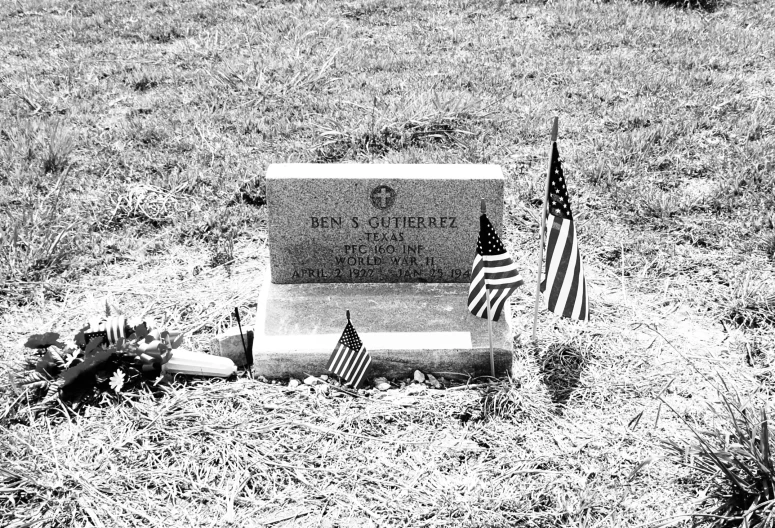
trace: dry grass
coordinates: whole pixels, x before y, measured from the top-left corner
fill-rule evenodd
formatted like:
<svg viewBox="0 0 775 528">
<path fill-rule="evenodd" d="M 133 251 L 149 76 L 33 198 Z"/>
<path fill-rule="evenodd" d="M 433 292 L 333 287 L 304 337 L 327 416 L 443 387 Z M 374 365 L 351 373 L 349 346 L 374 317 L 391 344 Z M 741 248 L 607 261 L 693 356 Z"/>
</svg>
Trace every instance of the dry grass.
<svg viewBox="0 0 775 528">
<path fill-rule="evenodd" d="M 523 437 L 505 423 L 490 424 L 487 428 L 461 429 L 454 415 L 463 407 L 476 401 L 476 392 L 441 392 L 398 401 L 388 396 L 375 400 L 324 397 L 305 385 L 298 390 L 242 379 L 228 384 L 203 382 L 174 387 L 162 402 L 142 394 L 78 418 L 77 422 L 58 427 L 43 451 L 41 442 L 25 436 L 26 427 L 6 436 L 3 447 L 39 460 L 35 471 L 13 462 L 6 466 L 9 486 L 20 488 L 19 495 L 38 494 L 65 505 L 61 510 L 47 512 L 82 523 L 95 517 L 107 523 L 146 522 L 153 524 L 204 525 L 208 519 L 240 525 L 262 525 L 272 519 L 294 519 L 289 525 L 315 526 L 349 519 L 352 526 L 401 525 L 412 519 L 433 525 L 437 520 L 463 521 L 467 518 L 516 519 L 533 516 L 537 505 L 514 500 L 513 490 L 529 491 L 540 501 L 542 487 L 557 476 L 552 463 L 518 446 Z M 140 501 L 111 501 L 109 497 L 136 496 L 140 489 L 147 498 Z M 489 512 L 493 501 L 506 505 L 501 512 Z M 524 475 L 536 475 L 535 481 L 526 486 Z M 111 438 L 111 431 L 124 431 L 120 438 Z M 497 476 L 499 482 L 482 479 Z M 108 498 L 99 490 L 111 490 Z"/>
<path fill-rule="evenodd" d="M 357 398 L 307 387 L 295 390 L 242 377 L 232 381 L 179 379 L 165 395 L 137 394 L 109 395 L 97 406 L 34 417 L 21 410 L 2 435 L 3 494 L 11 527 L 42 517 L 45 525 L 74 524 L 145 526 L 161 525 L 200 526 L 232 523 L 237 526 L 402 526 L 407 524 L 477 526 L 633 526 L 685 512 L 681 502 L 665 498 L 691 495 L 698 475 L 667 460 L 656 460 L 632 476 L 639 463 L 660 456 L 659 439 L 686 439 L 688 431 L 655 399 L 660 393 L 692 423 L 702 425 L 711 420 L 702 403 L 714 399 L 714 389 L 704 381 L 722 368 L 725 379 L 741 388 L 749 387 L 747 368 L 723 343 L 718 328 L 696 336 L 697 317 L 668 307 L 636 307 L 618 301 L 600 306 L 598 320 L 586 328 L 562 322 L 553 330 L 547 327 L 537 348 L 518 341 L 514 382 L 468 390 L 430 390 L 409 396 L 404 388 Z M 40 327 L 64 329 L 82 313 L 100 313 L 104 296 L 135 313 L 147 312 L 192 332 L 191 347 L 202 350 L 212 329 L 234 324 L 223 318 L 231 305 L 241 305 L 249 313 L 261 273 L 249 256 L 266 250 L 254 245 L 237 252 L 230 275 L 222 265 L 176 281 L 173 266 L 136 265 L 149 269 L 145 276 L 138 274 L 126 292 L 105 276 L 89 290 L 70 290 L 56 310 L 38 309 L 42 319 L 23 321 L 18 310 L 10 316 L 21 324 L 10 336 L 16 343 Z M 181 308 L 207 307 L 201 314 L 182 313 Z M 518 332 L 525 336 L 530 323 L 520 318 Z M 18 358 L 19 348 L 6 348 L 7 357 Z M 126 272 L 127 262 L 107 271 Z M 700 372 L 687 368 L 690 360 Z"/>
<path fill-rule="evenodd" d="M 405 2 L 381 0 L 351 2 L 105 1 L 18 0 L 0 5 L 0 377 L 20 362 L 23 339 L 49 329 L 67 334 L 101 311 L 106 295 L 128 312 L 153 317 L 186 331 L 190 349 L 206 350 L 212 334 L 231 325 L 230 312 L 239 305 L 249 326 L 266 258 L 264 173 L 269 163 L 281 161 L 499 163 L 507 177 L 504 239 L 531 283 L 549 116 L 560 116 L 560 139 L 593 299 L 593 322 L 583 327 L 542 314 L 539 344 L 527 346 L 533 293 L 526 288 L 513 297 L 516 355 L 515 383 L 476 389 L 361 397 L 354 399 L 243 379 L 228 381 L 179 380 L 164 397 L 129 393 L 79 411 L 10 420 L 17 396 L 7 384 L 0 388 L 0 524 L 12 526 L 215 526 L 584 526 L 688 525 L 689 500 L 708 484 L 703 474 L 663 457 L 662 440 L 690 438 L 682 418 L 698 428 L 720 426 L 705 404 L 719 397 L 707 380 L 719 375 L 740 395 L 769 398 L 775 388 L 774 323 L 775 105 L 775 11 L 769 2 Z M 656 396 L 668 401 L 682 419 L 666 411 Z"/>
<path fill-rule="evenodd" d="M 323 394 L 308 386 L 293 389 L 243 378 L 230 382 L 197 381 L 174 385 L 160 401 L 148 394 L 120 396 L 79 415 L 35 418 L 30 425 L 12 425 L 2 441 L 5 452 L 16 454 L 4 464 L 6 486 L 17 501 L 17 521 L 45 516 L 78 524 L 177 525 L 195 526 L 223 523 L 252 527 L 272 523 L 288 526 L 401 526 L 406 524 L 480 526 L 532 526 L 587 525 L 617 526 L 645 521 L 653 516 L 642 506 L 666 491 L 679 492 L 675 484 L 654 485 L 677 471 L 668 463 L 656 462 L 634 480 L 628 478 L 639 462 L 652 455 L 647 443 L 656 432 L 644 422 L 653 420 L 655 409 L 646 409 L 640 427 L 627 426 L 640 398 L 654 396 L 654 385 L 586 387 L 562 416 L 555 414 L 548 390 L 539 380 L 531 354 L 520 357 L 522 375 L 511 384 L 477 390 L 432 390 L 410 397 L 397 389 L 362 399 L 335 393 Z M 602 397 L 618 392 L 627 402 L 614 422 Z M 622 357 L 588 365 L 591 375 L 599 375 Z M 681 511 L 676 504 L 661 512 Z M 663 417 L 659 426 L 670 423 L 670 417 Z"/>
</svg>

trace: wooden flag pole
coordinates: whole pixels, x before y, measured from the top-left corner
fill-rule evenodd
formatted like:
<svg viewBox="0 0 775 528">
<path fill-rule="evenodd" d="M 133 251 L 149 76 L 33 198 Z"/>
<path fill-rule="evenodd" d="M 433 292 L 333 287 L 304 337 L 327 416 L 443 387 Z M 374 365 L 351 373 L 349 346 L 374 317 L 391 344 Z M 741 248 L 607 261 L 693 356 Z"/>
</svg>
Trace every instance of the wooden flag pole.
<svg viewBox="0 0 775 528">
<path fill-rule="evenodd" d="M 487 305 L 488 321 L 489 344 L 490 346 L 490 356 L 491 376 L 495 378 L 494 353 L 493 349 L 492 326 L 492 316 L 490 304 L 490 296 L 488 288 L 485 285 L 485 292 Z"/>
<path fill-rule="evenodd" d="M 253 364 L 253 360 L 252 351 L 248 349 L 248 347 L 245 342 L 244 335 L 241 326 L 241 322 L 238 307 L 235 307 L 234 312 L 235 317 L 237 321 L 244 352 L 245 354 L 246 364 L 249 375 L 252 379 L 253 376 L 252 369 Z"/>
<path fill-rule="evenodd" d="M 346 379 L 344 379 L 342 375 L 336 374 L 339 381 L 342 386 L 343 386 L 347 383 L 348 383 Z M 347 309 L 346 312 L 346 318 L 349 325 L 351 322 L 351 317 L 349 309 Z"/>
<path fill-rule="evenodd" d="M 490 294 L 485 279 L 485 294 L 487 306 L 488 332 L 489 337 L 490 355 L 491 376 L 495 378 L 494 352 L 493 348 L 492 325 L 492 312 L 490 302 Z M 481 211 L 482 215 L 486 214 L 486 202 L 483 198 L 481 201 Z"/>
<path fill-rule="evenodd" d="M 541 270 L 543 266 L 543 258 L 546 230 L 546 219 L 549 194 L 549 187 L 551 163 L 553 148 L 558 136 L 558 118 L 554 116 L 553 120 L 549 153 L 549 159 L 547 165 L 547 173 L 546 177 L 544 198 L 540 220 L 540 245 L 538 253 L 538 262 L 535 301 L 532 339 L 534 343 L 537 338 L 537 329 L 538 309 L 540 294 L 540 286 Z"/>
</svg>

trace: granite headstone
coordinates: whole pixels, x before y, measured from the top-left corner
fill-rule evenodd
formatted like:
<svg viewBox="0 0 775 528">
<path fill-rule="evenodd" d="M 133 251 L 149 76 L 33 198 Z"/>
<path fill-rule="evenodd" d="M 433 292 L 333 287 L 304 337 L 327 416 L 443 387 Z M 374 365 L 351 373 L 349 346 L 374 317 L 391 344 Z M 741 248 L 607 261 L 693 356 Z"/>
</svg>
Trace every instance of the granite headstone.
<svg viewBox="0 0 775 528">
<path fill-rule="evenodd" d="M 486 200 L 490 222 L 501 232 L 504 182 L 500 167 L 494 165 L 280 164 L 269 167 L 266 180 L 270 263 L 259 297 L 256 323 L 253 332 L 253 353 L 256 372 L 269 378 L 321 373 L 345 325 L 345 310 L 351 311 L 353 324 L 373 358 L 371 375 L 408 376 L 413 370 L 480 375 L 490 373 L 487 321 L 471 315 L 467 309 L 467 291 L 478 232 L 481 199 Z M 508 305 L 501 320 L 492 324 L 496 372 L 508 371 L 512 363 L 512 339 Z M 239 337 L 232 332 L 218 338 L 214 351 L 245 364 Z"/>
<path fill-rule="evenodd" d="M 270 167 L 267 174 L 268 228 L 272 282 L 278 284 L 332 282 L 355 283 L 396 282 L 469 282 L 473 250 L 477 240 L 481 198 L 488 202 L 488 215 L 498 231 L 501 227 L 503 195 L 503 178 L 499 167 L 494 165 L 325 165 L 279 164 Z"/>
</svg>

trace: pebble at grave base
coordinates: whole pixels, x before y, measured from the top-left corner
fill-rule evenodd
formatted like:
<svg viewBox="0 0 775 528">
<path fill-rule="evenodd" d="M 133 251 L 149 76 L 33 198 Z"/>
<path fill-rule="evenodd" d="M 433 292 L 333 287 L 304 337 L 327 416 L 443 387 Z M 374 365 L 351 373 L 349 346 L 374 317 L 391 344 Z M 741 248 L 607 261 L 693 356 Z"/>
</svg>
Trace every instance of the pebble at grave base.
<svg viewBox="0 0 775 528">
<path fill-rule="evenodd" d="M 502 226 L 503 175 L 496 165 L 333 165 L 291 164 L 270 166 L 266 180 L 270 266 L 260 294 L 253 340 L 255 372 L 268 378 L 304 377 L 325 372 L 326 363 L 340 336 L 345 320 L 345 310 L 350 310 L 354 326 L 373 359 L 371 376 L 411 377 L 414 371 L 490 375 L 487 321 L 469 314 L 467 307 L 468 286 L 478 232 L 481 199 L 488 201 L 488 216 L 498 232 Z M 512 342 L 508 304 L 500 321 L 492 323 L 497 374 L 511 372 Z M 214 339 L 213 352 L 244 364 L 244 354 L 238 330 L 234 329 Z"/>
</svg>

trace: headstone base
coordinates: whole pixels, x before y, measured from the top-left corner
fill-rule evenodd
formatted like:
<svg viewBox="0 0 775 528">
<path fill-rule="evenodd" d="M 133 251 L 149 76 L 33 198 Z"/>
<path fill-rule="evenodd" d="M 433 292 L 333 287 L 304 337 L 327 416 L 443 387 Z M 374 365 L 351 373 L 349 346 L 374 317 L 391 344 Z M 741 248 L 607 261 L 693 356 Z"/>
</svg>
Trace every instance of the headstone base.
<svg viewBox="0 0 775 528">
<path fill-rule="evenodd" d="M 326 284 L 274 284 L 267 278 L 260 293 L 253 337 L 254 372 L 269 378 L 284 378 L 323 374 L 329 358 L 339 339 L 346 323 L 345 311 L 350 310 L 353 325 L 373 360 L 369 377 L 382 376 L 390 378 L 411 377 L 414 369 L 441 375 L 491 375 L 487 320 L 475 317 L 467 311 L 468 284 L 440 283 L 409 284 L 405 283 Z M 513 347 L 511 330 L 509 326 L 510 312 L 507 304 L 499 321 L 492 323 L 494 359 L 496 375 L 511 374 Z M 217 337 L 213 353 L 230 357 L 239 365 L 246 364 L 238 330 Z"/>
</svg>

